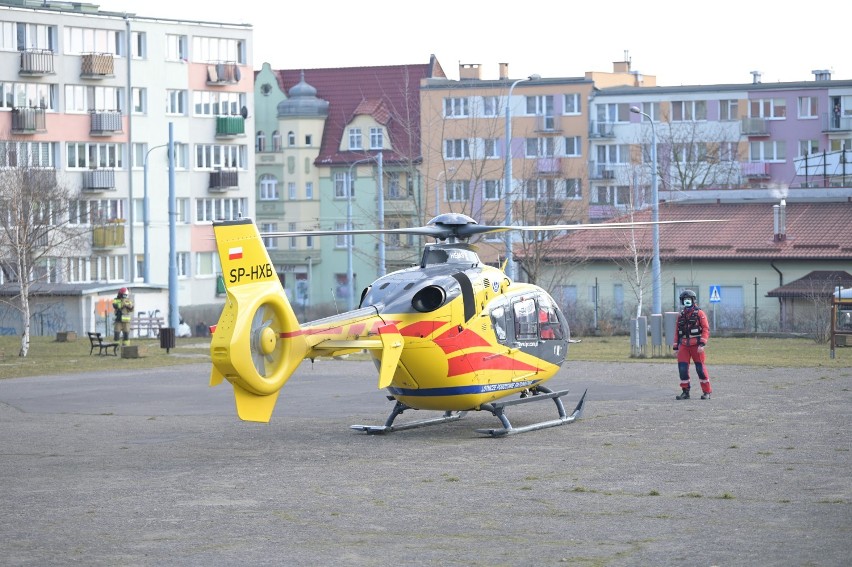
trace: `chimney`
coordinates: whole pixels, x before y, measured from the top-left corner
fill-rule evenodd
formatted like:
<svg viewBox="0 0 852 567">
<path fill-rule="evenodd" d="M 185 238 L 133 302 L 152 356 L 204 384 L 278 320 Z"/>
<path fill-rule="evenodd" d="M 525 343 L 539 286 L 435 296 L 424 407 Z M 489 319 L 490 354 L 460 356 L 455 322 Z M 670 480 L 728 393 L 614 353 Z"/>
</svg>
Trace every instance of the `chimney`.
<svg viewBox="0 0 852 567">
<path fill-rule="evenodd" d="M 813 70 L 812 72 L 815 81 L 831 81 L 831 70 Z"/>
<path fill-rule="evenodd" d="M 502 80 L 507 80 L 509 79 L 508 70 L 508 63 L 499 63 L 499 79 Z"/>
<path fill-rule="evenodd" d="M 751 71 L 751 72 L 753 79 L 753 84 L 759 84 L 763 81 L 761 79 L 762 75 L 761 71 L 754 70 L 756 71 Z"/>
<path fill-rule="evenodd" d="M 774 221 L 774 241 L 779 242 L 786 240 L 786 201 L 782 199 L 779 205 L 773 205 Z"/>
<path fill-rule="evenodd" d="M 480 64 L 465 64 L 459 63 L 459 76 L 460 80 L 480 80 L 481 78 Z"/>
</svg>

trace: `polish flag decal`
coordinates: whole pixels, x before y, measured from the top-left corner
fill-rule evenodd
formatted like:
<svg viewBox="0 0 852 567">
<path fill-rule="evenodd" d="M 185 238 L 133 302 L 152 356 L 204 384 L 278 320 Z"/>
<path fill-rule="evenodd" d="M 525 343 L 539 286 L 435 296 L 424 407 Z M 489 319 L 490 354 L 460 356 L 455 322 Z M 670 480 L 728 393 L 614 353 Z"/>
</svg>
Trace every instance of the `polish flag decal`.
<svg viewBox="0 0 852 567">
<path fill-rule="evenodd" d="M 230 248 L 228 252 L 228 256 L 229 260 L 234 260 L 243 258 L 243 251 L 242 247 L 237 247 L 235 248 Z"/>
</svg>

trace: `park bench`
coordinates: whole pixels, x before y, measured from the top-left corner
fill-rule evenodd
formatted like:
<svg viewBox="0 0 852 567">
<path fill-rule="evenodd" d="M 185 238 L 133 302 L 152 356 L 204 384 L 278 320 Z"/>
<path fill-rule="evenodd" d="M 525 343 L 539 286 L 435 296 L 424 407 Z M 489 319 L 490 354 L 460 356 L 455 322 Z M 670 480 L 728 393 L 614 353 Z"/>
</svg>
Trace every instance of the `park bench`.
<svg viewBox="0 0 852 567">
<path fill-rule="evenodd" d="M 117 350 L 120 345 L 118 342 L 104 342 L 101 333 L 97 332 L 87 332 L 91 346 L 90 351 L 90 357 L 95 349 L 96 347 L 99 351 L 99 355 L 108 355 L 109 349 L 112 349 L 112 354 L 118 357 Z"/>
</svg>

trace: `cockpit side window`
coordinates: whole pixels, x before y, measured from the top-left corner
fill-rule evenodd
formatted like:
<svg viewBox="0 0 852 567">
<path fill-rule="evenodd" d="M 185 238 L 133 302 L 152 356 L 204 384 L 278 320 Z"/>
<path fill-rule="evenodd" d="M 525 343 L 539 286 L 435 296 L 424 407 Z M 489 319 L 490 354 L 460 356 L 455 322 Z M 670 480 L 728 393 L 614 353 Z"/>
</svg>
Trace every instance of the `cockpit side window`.
<svg viewBox="0 0 852 567">
<path fill-rule="evenodd" d="M 562 326 L 558 318 L 557 312 L 553 305 L 546 301 L 541 300 L 539 304 L 538 316 L 539 320 L 539 335 L 542 340 L 560 340 L 564 338 Z"/>
<path fill-rule="evenodd" d="M 491 309 L 490 316 L 493 328 L 498 341 L 505 342 L 507 338 L 505 315 L 505 308 L 502 306 Z"/>
</svg>

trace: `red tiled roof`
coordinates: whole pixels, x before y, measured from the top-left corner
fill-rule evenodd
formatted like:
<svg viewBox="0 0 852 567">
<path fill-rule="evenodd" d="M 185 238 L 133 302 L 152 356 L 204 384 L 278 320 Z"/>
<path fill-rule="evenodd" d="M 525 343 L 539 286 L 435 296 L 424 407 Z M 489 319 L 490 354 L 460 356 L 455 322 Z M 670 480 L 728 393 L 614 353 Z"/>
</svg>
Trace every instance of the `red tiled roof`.
<svg viewBox="0 0 852 567">
<path fill-rule="evenodd" d="M 383 153 L 384 162 L 420 160 L 420 113 L 419 90 L 421 79 L 430 77 L 434 73 L 444 74 L 441 67 L 433 57 L 429 64 L 365 67 L 275 70 L 279 83 L 286 92 L 301 80 L 303 70 L 305 82 L 317 90 L 316 96 L 329 102 L 329 114 L 325 127 L 317 162 L 325 165 L 350 163 L 376 152 L 340 152 L 339 147 L 346 127 L 356 114 L 370 114 L 380 123 L 387 126 L 393 151 Z"/>
<path fill-rule="evenodd" d="M 852 275 L 844 271 L 839 270 L 835 271 L 813 271 L 805 276 L 770 291 L 766 295 L 770 297 L 831 297 L 837 287 L 848 288 L 852 287 Z"/>
<path fill-rule="evenodd" d="M 769 203 L 661 204 L 659 210 L 659 220 L 687 220 L 718 219 L 726 222 L 667 225 L 660 225 L 660 257 L 668 261 L 679 261 L 693 259 L 798 259 L 852 260 L 852 202 L 806 203 L 793 202 L 786 205 L 786 236 L 782 239 L 775 238 L 773 205 Z M 592 230 L 576 232 L 554 240 L 547 250 L 551 260 L 569 256 L 595 260 L 623 258 L 626 253 L 627 230 L 609 231 Z M 639 250 L 649 255 L 652 248 L 652 230 L 649 226 L 636 229 Z M 651 209 L 634 213 L 634 221 L 651 221 Z M 623 217 L 613 221 L 625 222 L 631 219 Z"/>
</svg>

